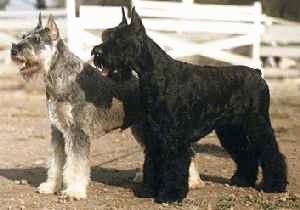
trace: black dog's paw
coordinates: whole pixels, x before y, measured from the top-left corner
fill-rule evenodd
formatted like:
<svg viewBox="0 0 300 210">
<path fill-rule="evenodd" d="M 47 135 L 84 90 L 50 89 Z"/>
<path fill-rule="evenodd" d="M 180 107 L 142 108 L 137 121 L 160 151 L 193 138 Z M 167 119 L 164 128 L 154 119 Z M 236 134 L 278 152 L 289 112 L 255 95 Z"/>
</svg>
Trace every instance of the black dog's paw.
<svg viewBox="0 0 300 210">
<path fill-rule="evenodd" d="M 289 183 L 283 182 L 270 183 L 268 184 L 263 182 L 263 183 L 260 184 L 260 189 L 263 191 L 267 193 L 282 193 L 287 192 L 287 184 Z"/>
<path fill-rule="evenodd" d="M 155 190 L 151 188 L 147 187 L 141 187 L 137 189 L 136 189 L 134 193 L 135 195 L 136 196 L 140 198 L 154 198 L 156 195 Z"/>
<path fill-rule="evenodd" d="M 167 193 L 164 191 L 160 191 L 162 192 L 159 192 L 157 196 L 155 198 L 155 202 L 158 203 L 171 203 L 178 202 L 178 203 L 182 202 L 182 200 L 186 197 L 180 193 L 176 192 L 178 193 Z"/>
<path fill-rule="evenodd" d="M 232 185 L 234 185 L 240 187 L 253 187 L 255 186 L 255 182 L 248 181 L 250 180 L 245 177 L 235 174 L 235 176 L 234 174 L 230 180 Z"/>
</svg>

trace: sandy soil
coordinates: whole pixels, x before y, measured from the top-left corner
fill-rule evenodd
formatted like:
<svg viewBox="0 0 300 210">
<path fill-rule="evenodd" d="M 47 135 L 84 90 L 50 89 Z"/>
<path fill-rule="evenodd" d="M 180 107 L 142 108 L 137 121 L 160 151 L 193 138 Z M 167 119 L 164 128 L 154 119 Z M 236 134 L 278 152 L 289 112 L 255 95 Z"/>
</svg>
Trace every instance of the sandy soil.
<svg viewBox="0 0 300 210">
<path fill-rule="evenodd" d="M 143 155 L 137 143 L 127 135 L 115 132 L 100 138 L 92 140 L 92 152 L 91 156 L 92 174 L 92 181 L 88 189 L 88 200 L 61 202 L 56 195 L 42 195 L 35 192 L 37 186 L 45 179 L 48 150 L 50 136 L 44 94 L 33 91 L 35 88 L 24 88 L 24 84 L 17 74 L 16 76 L 0 76 L 0 209 L 39 209 L 44 210 L 49 209 L 86 209 L 91 210 L 126 209 L 190 209 L 239 209 L 300 209 L 300 166 L 298 162 L 300 158 L 300 143 L 299 139 L 300 131 L 300 79 L 278 80 L 268 80 L 271 90 L 272 97 L 271 110 L 272 121 L 282 152 L 286 155 L 289 167 L 289 193 L 279 194 L 265 194 L 250 188 L 240 188 L 229 186 L 229 180 L 234 170 L 234 164 L 224 150 L 220 147 L 214 134 L 210 135 L 195 145 L 200 176 L 206 183 L 205 187 L 197 190 L 190 191 L 187 198 L 181 204 L 163 205 L 155 204 L 152 199 L 142 199 L 134 196 L 133 190 L 140 186 L 133 183 L 132 179 L 143 160 Z"/>
</svg>

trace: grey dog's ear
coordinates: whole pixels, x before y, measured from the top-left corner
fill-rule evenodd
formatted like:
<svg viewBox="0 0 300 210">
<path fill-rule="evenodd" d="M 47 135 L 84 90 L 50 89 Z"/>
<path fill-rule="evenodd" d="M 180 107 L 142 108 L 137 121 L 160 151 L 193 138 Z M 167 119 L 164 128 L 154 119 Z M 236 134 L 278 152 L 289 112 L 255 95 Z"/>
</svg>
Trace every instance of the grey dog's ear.
<svg viewBox="0 0 300 210">
<path fill-rule="evenodd" d="M 50 14 L 46 27 L 47 28 L 49 29 L 49 33 L 51 40 L 57 40 L 59 37 L 59 31 L 56 23 L 55 22 L 53 17 L 52 14 Z"/>
<path fill-rule="evenodd" d="M 38 19 L 38 23 L 36 27 L 36 29 L 41 29 L 42 27 L 42 15 L 40 11 Z"/>
<path fill-rule="evenodd" d="M 132 8 L 131 18 L 131 22 L 130 24 L 136 31 L 140 31 L 140 30 L 144 29 L 141 18 L 140 17 L 137 13 L 135 9 L 135 7 Z"/>
<path fill-rule="evenodd" d="M 122 15 L 122 20 L 120 24 L 118 25 L 127 25 L 127 21 L 125 13 L 125 11 L 124 7 L 121 7 Z"/>
</svg>

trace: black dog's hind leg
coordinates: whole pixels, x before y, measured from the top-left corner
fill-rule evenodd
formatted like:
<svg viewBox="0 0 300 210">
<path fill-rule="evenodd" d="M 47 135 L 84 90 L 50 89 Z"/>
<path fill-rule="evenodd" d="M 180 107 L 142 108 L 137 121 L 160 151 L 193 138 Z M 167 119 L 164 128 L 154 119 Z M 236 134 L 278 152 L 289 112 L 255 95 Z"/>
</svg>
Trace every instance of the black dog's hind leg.
<svg viewBox="0 0 300 210">
<path fill-rule="evenodd" d="M 161 155 L 162 163 L 161 167 L 162 173 L 162 183 L 159 190 L 158 194 L 155 199 L 156 202 L 160 203 L 180 201 L 185 198 L 188 192 L 188 188 L 189 168 L 192 156 L 192 150 L 189 144 L 186 145 L 178 144 L 180 142 L 174 142 L 170 141 L 170 144 L 166 143 L 163 152 L 159 155 Z"/>
<path fill-rule="evenodd" d="M 220 140 L 221 144 L 230 155 L 236 164 L 237 168 L 235 174 L 231 177 L 231 184 L 243 187 L 254 187 L 257 177 L 259 161 L 257 155 L 256 146 L 245 134 L 242 127 L 243 126 L 223 125 L 216 128 L 216 133 Z"/>
<path fill-rule="evenodd" d="M 260 160 L 263 173 L 263 190 L 266 192 L 285 192 L 287 184 L 287 168 L 285 160 L 284 155 L 280 153 L 270 121 L 268 115 L 266 116 L 258 116 L 248 121 L 248 134 L 250 138 L 258 144 Z"/>
</svg>

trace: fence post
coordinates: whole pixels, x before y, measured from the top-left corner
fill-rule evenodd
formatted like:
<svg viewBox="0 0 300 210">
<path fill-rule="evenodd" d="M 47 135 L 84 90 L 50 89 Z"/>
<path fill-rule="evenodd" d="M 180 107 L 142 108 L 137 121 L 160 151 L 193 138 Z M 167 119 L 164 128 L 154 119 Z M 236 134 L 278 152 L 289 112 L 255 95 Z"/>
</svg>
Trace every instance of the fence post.
<svg viewBox="0 0 300 210">
<path fill-rule="evenodd" d="M 76 20 L 80 19 L 76 17 L 76 6 L 75 1 L 77 0 L 69 0 L 65 3 L 67 3 L 67 27 L 68 41 L 68 45 L 69 49 L 73 52 L 78 56 L 81 57 L 80 55 L 81 51 L 81 41 L 82 37 L 80 37 L 82 33 L 82 29 L 80 25 L 75 23 L 79 22 Z"/>
<path fill-rule="evenodd" d="M 254 3 L 254 7 L 256 11 L 257 15 L 255 21 L 254 20 L 255 27 L 257 31 L 260 31 L 260 33 L 256 33 L 253 38 L 254 38 L 252 49 L 252 58 L 254 63 L 254 67 L 260 68 L 261 67 L 260 54 L 260 49 L 262 29 L 261 30 L 262 14 L 262 8 L 261 3 L 257 1 L 257 2 Z"/>
</svg>

